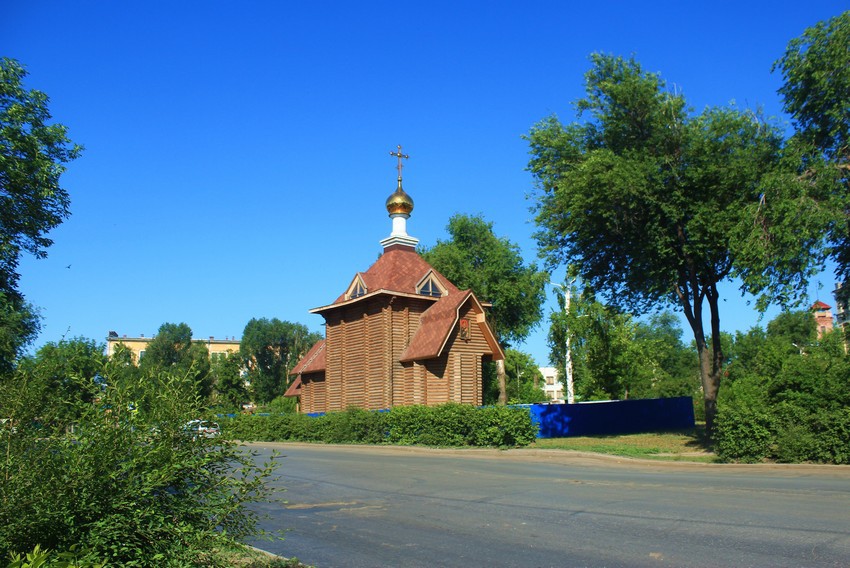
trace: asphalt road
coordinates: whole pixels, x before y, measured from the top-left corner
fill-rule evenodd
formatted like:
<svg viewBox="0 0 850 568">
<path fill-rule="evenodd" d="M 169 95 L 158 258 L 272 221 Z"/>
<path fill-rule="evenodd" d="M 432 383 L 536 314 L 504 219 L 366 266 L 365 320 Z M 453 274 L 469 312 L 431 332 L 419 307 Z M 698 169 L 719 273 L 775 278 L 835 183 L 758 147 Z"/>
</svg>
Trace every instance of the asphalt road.
<svg viewBox="0 0 850 568">
<path fill-rule="evenodd" d="M 542 450 L 435 450 L 408 448 L 270 444 L 251 444 L 263 456 L 276 449 L 283 455 L 278 470 L 285 503 L 270 503 L 259 508 L 272 517 L 262 524 L 267 529 L 288 529 L 284 541 L 254 543 L 261 548 L 323 568 L 393 566 L 403 567 L 438 566 L 489 567 L 505 566 L 674 567 L 845 567 L 850 566 L 850 466 L 758 466 L 670 464 Z"/>
</svg>

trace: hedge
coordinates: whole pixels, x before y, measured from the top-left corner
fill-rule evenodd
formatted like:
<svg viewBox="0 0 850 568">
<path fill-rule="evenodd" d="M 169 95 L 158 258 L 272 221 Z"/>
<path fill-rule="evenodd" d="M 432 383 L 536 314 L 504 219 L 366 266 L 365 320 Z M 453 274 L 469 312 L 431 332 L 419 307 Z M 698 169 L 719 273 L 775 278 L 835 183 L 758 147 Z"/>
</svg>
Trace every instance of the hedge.
<svg viewBox="0 0 850 568">
<path fill-rule="evenodd" d="M 246 441 L 289 441 L 335 443 L 415 445 L 446 447 L 517 447 L 526 446 L 536 439 L 537 428 L 527 409 L 498 406 L 478 407 L 451 403 L 438 406 L 399 406 L 386 411 L 368 411 L 353 407 L 341 412 L 329 413 L 314 417 L 298 414 L 260 415 L 241 415 L 222 422 L 222 427 L 234 438 Z"/>
</svg>

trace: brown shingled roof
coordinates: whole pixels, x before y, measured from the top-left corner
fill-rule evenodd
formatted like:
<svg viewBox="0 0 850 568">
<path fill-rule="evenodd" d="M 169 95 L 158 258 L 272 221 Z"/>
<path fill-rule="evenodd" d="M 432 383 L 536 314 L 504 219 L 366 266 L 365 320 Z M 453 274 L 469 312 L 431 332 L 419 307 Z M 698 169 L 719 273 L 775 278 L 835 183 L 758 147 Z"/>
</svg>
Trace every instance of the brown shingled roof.
<svg viewBox="0 0 850 568">
<path fill-rule="evenodd" d="M 296 364 L 290 372 L 290 376 L 323 371 L 326 369 L 325 346 L 325 339 L 321 339 L 315 343 L 307 353 Z"/>
<path fill-rule="evenodd" d="M 427 359 L 439 356 L 446 341 L 458 319 L 458 310 L 473 293 L 468 290 L 463 292 L 459 292 L 440 298 L 438 302 L 431 306 L 422 314 L 419 327 L 409 345 L 402 354 L 400 358 L 402 362 Z"/>
<path fill-rule="evenodd" d="M 400 357 L 400 361 L 404 362 L 434 358 L 440 356 L 451 334 L 458 322 L 462 306 L 468 301 L 474 302 L 476 312 L 483 314 L 484 309 L 471 290 L 465 290 L 442 298 L 422 314 L 420 325 L 410 343 Z M 504 354 L 487 322 L 481 324 L 488 344 L 493 351 L 492 355 L 494 360 L 504 359 Z"/>
<path fill-rule="evenodd" d="M 449 295 L 459 290 L 450 281 L 437 271 L 432 268 L 412 247 L 401 247 L 397 249 L 386 250 L 372 266 L 365 272 L 359 274 L 367 288 L 368 293 L 379 290 L 415 294 L 417 285 L 429 271 L 433 271 L 435 275 L 448 291 Z M 345 302 L 345 292 L 335 300 L 334 304 Z"/>
<path fill-rule="evenodd" d="M 301 395 L 301 391 L 302 383 L 300 376 L 298 376 L 289 387 L 286 391 L 283 396 L 286 397 L 296 397 Z"/>
</svg>

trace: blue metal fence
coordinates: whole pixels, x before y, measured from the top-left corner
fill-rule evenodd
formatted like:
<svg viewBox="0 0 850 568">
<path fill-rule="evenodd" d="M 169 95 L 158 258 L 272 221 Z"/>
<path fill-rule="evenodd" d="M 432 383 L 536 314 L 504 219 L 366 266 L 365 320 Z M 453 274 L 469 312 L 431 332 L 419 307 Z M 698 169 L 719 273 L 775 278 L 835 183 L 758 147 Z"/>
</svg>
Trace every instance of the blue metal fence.
<svg viewBox="0 0 850 568">
<path fill-rule="evenodd" d="M 538 438 L 597 435 L 604 434 L 623 434 L 670 430 L 686 429 L 694 427 L 694 411 L 692 397 L 678 397 L 676 398 L 646 399 L 579 403 L 575 404 L 540 404 L 528 405 L 533 420 L 539 424 Z"/>
</svg>

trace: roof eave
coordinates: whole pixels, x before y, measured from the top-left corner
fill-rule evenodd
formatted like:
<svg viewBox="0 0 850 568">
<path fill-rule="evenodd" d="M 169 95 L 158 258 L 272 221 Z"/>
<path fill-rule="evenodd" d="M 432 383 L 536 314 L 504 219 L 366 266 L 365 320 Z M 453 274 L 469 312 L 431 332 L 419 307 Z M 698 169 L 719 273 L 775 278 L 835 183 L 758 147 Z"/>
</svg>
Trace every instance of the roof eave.
<svg viewBox="0 0 850 568">
<path fill-rule="evenodd" d="M 386 289 L 380 289 L 361 296 L 341 302 L 318 307 L 309 310 L 309 313 L 320 314 L 338 308 L 349 306 L 361 301 L 381 295 L 387 295 L 401 297 L 423 299 L 435 302 L 439 299 L 433 297 L 420 294 L 406 292 L 394 291 Z"/>
</svg>

